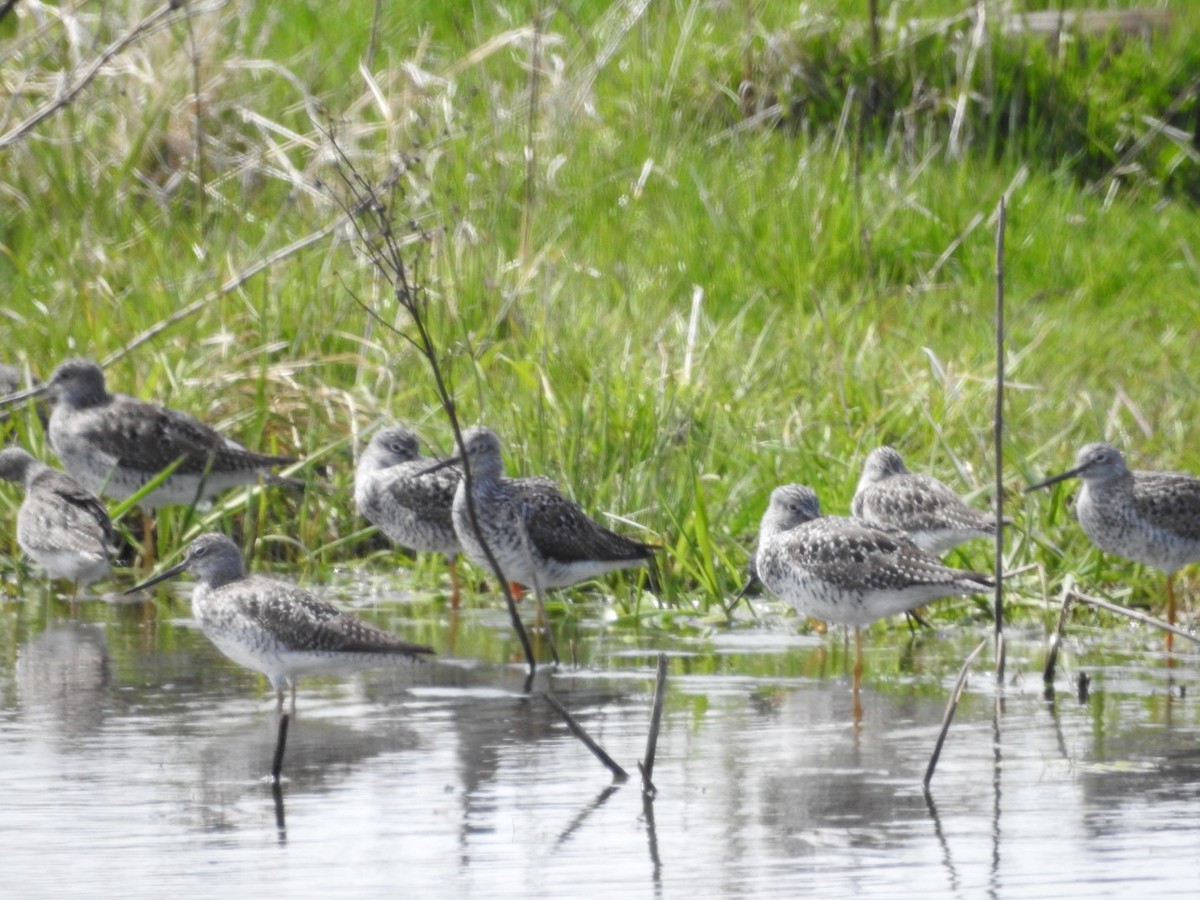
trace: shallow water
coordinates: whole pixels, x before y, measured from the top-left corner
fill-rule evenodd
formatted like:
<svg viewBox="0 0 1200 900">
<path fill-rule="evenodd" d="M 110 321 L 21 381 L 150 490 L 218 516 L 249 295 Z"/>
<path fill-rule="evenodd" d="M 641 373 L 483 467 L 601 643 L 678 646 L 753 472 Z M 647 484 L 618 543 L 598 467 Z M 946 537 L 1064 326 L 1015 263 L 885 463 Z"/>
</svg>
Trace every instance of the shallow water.
<svg viewBox="0 0 1200 900">
<path fill-rule="evenodd" d="M 962 627 L 912 639 L 902 625 L 870 633 L 861 724 L 853 724 L 843 635 L 795 635 L 795 622 L 776 618 L 668 636 L 601 631 L 586 614 L 575 636 L 580 665 L 541 670 L 529 694 L 522 667 L 505 663 L 516 652 L 503 615 L 477 601 L 453 626 L 441 607 L 361 602 L 377 622 L 439 647 L 439 661 L 365 672 L 348 678 L 302 680 L 277 799 L 266 780 L 277 731 L 273 695 L 262 679 L 225 661 L 192 626 L 184 602 L 128 607 L 83 602 L 74 621 L 67 606 L 38 595 L 0 605 L 0 751 L 4 808 L 0 823 L 0 890 L 7 896 L 58 896 L 71 887 L 93 896 L 390 895 L 475 897 L 896 896 L 1090 897 L 1104 895 L 1196 896 L 1200 875 L 1200 675 L 1189 647 L 1168 670 L 1158 637 L 1134 630 L 1072 631 L 1053 702 L 1042 697 L 1043 639 L 1039 628 L 1009 633 L 1009 675 L 1000 691 L 982 657 L 960 707 L 927 801 L 920 784 L 958 666 L 982 635 Z M 658 797 L 644 799 L 635 766 L 644 752 L 657 648 L 670 652 L 668 692 L 654 775 Z M 547 685 L 632 777 L 618 787 L 540 695 Z M 1085 702 L 1073 693 L 1079 670 L 1093 679 Z"/>
</svg>

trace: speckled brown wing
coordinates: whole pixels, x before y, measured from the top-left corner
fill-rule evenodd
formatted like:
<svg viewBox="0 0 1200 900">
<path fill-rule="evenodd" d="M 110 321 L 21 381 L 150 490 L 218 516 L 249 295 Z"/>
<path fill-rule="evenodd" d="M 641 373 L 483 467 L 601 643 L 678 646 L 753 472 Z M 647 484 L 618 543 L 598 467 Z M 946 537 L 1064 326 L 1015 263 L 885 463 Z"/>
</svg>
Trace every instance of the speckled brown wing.
<svg viewBox="0 0 1200 900">
<path fill-rule="evenodd" d="M 423 459 L 418 461 L 401 463 L 383 471 L 397 474 L 382 484 L 378 495 L 372 497 L 371 505 L 376 515 L 381 516 L 386 505 L 415 511 L 433 526 L 453 533 L 452 507 L 461 474 L 457 468 L 448 468 L 427 472 L 430 467 L 436 460 Z M 377 520 L 368 516 L 373 522 Z"/>
<path fill-rule="evenodd" d="M 1200 541 L 1200 479 L 1183 473 L 1167 472 L 1136 472 L 1134 483 L 1134 504 L 1137 514 L 1146 520 L 1187 540 Z"/>
<path fill-rule="evenodd" d="M 378 653 L 414 656 L 435 653 L 432 648 L 405 641 L 340 610 L 331 604 L 290 584 L 259 576 L 250 576 L 236 583 L 238 611 L 284 646 L 295 651 L 312 651 Z"/>
<path fill-rule="evenodd" d="M 81 430 L 74 438 L 85 440 L 117 458 L 122 468 L 146 472 L 161 471 L 182 457 L 176 472 L 185 475 L 202 475 L 207 472 L 234 472 L 293 463 L 293 459 L 255 453 L 225 438 L 216 430 L 185 414 L 123 395 L 117 395 L 101 415 L 76 419 L 74 424 Z"/>
<path fill-rule="evenodd" d="M 913 532 L 942 530 L 953 527 L 994 533 L 995 525 L 994 516 L 966 505 L 949 487 L 930 477 L 913 474 L 895 476 L 877 483 L 854 497 L 851 507 L 852 514 L 857 517 L 885 523 Z"/>
<path fill-rule="evenodd" d="M 73 479 L 61 472 L 47 468 L 34 479 L 31 490 L 37 492 L 52 492 L 57 499 L 53 506 L 54 514 L 64 517 L 63 525 L 87 535 L 91 540 L 98 539 L 113 553 L 119 546 L 120 540 L 113 526 L 107 509 L 101 501 L 82 487 Z"/>
<path fill-rule="evenodd" d="M 815 577 L 846 590 L 876 591 L 918 585 L 950 584 L 963 579 L 986 585 L 991 584 L 987 576 L 944 566 L 921 550 L 899 531 L 879 529 L 838 518 L 821 518 L 800 525 L 786 534 L 793 560 Z"/>
<path fill-rule="evenodd" d="M 553 481 L 543 478 L 530 478 L 511 481 L 514 506 L 521 510 L 530 539 L 539 552 L 549 558 L 564 562 L 638 560 L 651 558 L 656 548 L 630 539 L 609 530 L 595 522 L 576 504 L 559 493 Z"/>
</svg>

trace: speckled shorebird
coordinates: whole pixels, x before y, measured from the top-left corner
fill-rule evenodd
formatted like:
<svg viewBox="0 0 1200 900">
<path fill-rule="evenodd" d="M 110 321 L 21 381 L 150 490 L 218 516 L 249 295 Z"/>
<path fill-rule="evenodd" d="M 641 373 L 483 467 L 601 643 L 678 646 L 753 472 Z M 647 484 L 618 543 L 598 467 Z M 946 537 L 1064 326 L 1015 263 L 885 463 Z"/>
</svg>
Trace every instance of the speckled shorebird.
<svg viewBox="0 0 1200 900">
<path fill-rule="evenodd" d="M 296 462 L 289 458 L 252 452 L 188 415 L 121 394 L 108 393 L 103 372 L 95 362 L 74 358 L 59 365 L 46 385 L 54 404 L 49 423 L 49 443 L 63 464 L 82 485 L 93 492 L 119 500 L 128 498 L 172 464 L 179 463 L 166 481 L 140 500 L 144 508 L 201 502 L 228 488 L 255 483 L 261 475 L 272 481 L 270 468 Z"/>
<path fill-rule="evenodd" d="M 808 487 L 791 483 L 774 489 L 760 526 L 755 562 L 757 574 L 765 586 L 802 614 L 856 629 L 856 660 L 854 678 L 856 689 L 861 679 L 861 627 L 892 614 L 903 612 L 942 597 L 986 592 L 994 583 L 984 574 L 947 567 L 921 549 L 899 529 L 885 529 L 855 519 L 821 515 L 817 495 Z"/>
<path fill-rule="evenodd" d="M 24 483 L 25 496 L 17 515 L 17 543 L 26 554 L 45 569 L 52 579 L 66 579 L 72 581 L 76 589 L 105 577 L 117 550 L 118 540 L 104 504 L 65 473 L 55 470 L 20 448 L 11 447 L 0 451 L 0 479 Z"/>
<path fill-rule="evenodd" d="M 1170 623 L 1175 623 L 1174 572 L 1188 563 L 1200 561 L 1200 479 L 1185 473 L 1130 471 L 1121 453 L 1109 443 L 1091 443 L 1079 449 L 1074 468 L 1027 488 L 1026 492 L 1046 487 L 1072 477 L 1079 477 L 1084 482 L 1076 501 L 1076 511 L 1079 522 L 1088 538 L 1101 550 L 1162 570 L 1166 576 L 1167 616 Z"/>
<path fill-rule="evenodd" d="M 465 430 L 462 436 L 480 532 L 501 570 L 496 574 L 518 588 L 539 588 L 543 590 L 567 586 L 617 569 L 631 568 L 647 564 L 657 548 L 616 534 L 593 521 L 578 505 L 561 494 L 552 480 L 543 477 L 509 478 L 504 476 L 499 437 L 487 427 L 477 426 Z M 455 529 L 467 557 L 486 571 L 492 571 L 471 522 L 468 510 L 466 479 L 456 489 L 452 512 Z M 462 464 L 462 457 L 455 457 L 439 465 Z"/>
<path fill-rule="evenodd" d="M 181 562 L 126 592 L 137 592 L 188 570 L 200 580 L 193 593 L 192 610 L 203 632 L 226 656 L 245 667 L 265 674 L 277 692 L 278 707 L 282 709 L 285 688 L 290 689 L 293 708 L 298 677 L 313 674 L 344 674 L 434 652 L 432 648 L 408 642 L 341 611 L 313 593 L 289 582 L 245 572 L 243 557 L 235 543 L 224 535 L 210 532 L 197 538 L 187 548 Z"/>
<path fill-rule="evenodd" d="M 872 451 L 868 456 L 851 504 L 851 511 L 854 516 L 874 525 L 897 528 L 905 532 L 924 552 L 938 556 L 969 540 L 995 536 L 995 520 L 993 515 L 969 506 L 949 487 L 933 477 L 908 471 L 899 452 L 884 445 Z"/>
<path fill-rule="evenodd" d="M 461 473 L 448 467 L 429 471 L 439 460 L 420 456 L 418 438 L 406 428 L 395 426 L 381 429 L 374 435 L 361 455 L 355 473 L 355 501 L 359 513 L 383 532 L 393 542 L 414 551 L 441 553 L 447 558 L 451 580 L 451 606 L 458 609 L 459 597 L 456 556 L 463 550 L 452 521 L 452 508 Z"/>
</svg>

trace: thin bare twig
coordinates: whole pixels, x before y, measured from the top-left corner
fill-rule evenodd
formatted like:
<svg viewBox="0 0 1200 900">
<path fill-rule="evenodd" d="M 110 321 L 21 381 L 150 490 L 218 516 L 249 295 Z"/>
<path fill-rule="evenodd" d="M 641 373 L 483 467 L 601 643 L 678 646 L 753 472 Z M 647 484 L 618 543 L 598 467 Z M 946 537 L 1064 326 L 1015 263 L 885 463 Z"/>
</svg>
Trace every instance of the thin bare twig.
<svg viewBox="0 0 1200 900">
<path fill-rule="evenodd" d="M 1092 606 L 1162 630 L 1181 637 L 1200 645 L 1200 637 L 1179 628 L 1155 617 L 1118 605 L 1110 603 L 1102 599 L 1083 594 L 1076 591 L 1070 591 L 1071 600 L 1076 600 Z"/>
<path fill-rule="evenodd" d="M 606 753 L 586 732 L 575 720 L 562 704 L 551 693 L 547 692 L 543 695 L 547 702 L 560 714 L 571 731 L 597 758 L 613 774 L 615 781 L 624 782 L 628 780 L 628 773 Z"/>
<path fill-rule="evenodd" d="M 927 792 L 959 701 L 966 684 L 969 672 L 969 667 L 988 642 L 986 637 L 976 647 L 966 659 L 961 669 L 954 689 L 948 702 L 944 715 L 942 725 L 923 780 L 924 786 Z"/>
<path fill-rule="evenodd" d="M 995 314 L 996 350 L 996 394 L 994 420 L 995 488 L 995 566 L 994 611 L 996 655 L 996 675 L 998 683 L 1004 679 L 1005 657 L 1003 639 L 1003 569 L 1004 527 L 1003 504 L 1004 497 L 1003 468 L 1004 385 L 1005 369 L 1004 263 L 1006 216 L 1006 198 L 1003 194 L 999 202 L 996 231 L 996 310 Z"/>
<path fill-rule="evenodd" d="M 656 748 L 664 703 L 667 671 L 667 655 L 661 651 L 658 655 L 656 685 L 644 761 L 637 763 L 642 776 L 643 792 L 652 799 L 658 792 L 652 780 L 656 752 Z"/>
<path fill-rule="evenodd" d="M 354 201 L 350 204 L 331 190 L 331 194 L 347 215 L 366 256 L 391 287 L 397 303 L 406 311 L 417 334 L 416 338 L 406 334 L 366 304 L 358 301 L 366 313 L 387 330 L 407 341 L 419 351 L 429 365 L 437 395 L 451 425 L 458 454 L 461 458 L 468 518 L 486 558 L 490 572 L 500 573 L 501 569 L 480 528 L 473 488 L 473 477 L 463 438 L 455 401 L 446 382 L 426 317 L 427 295 L 424 289 L 410 280 L 400 241 L 393 228 L 390 208 L 380 195 L 399 184 L 402 171 L 394 171 L 380 189 L 369 183 L 346 154 L 328 129 L 322 129 L 340 161 L 335 170 Z M 536 661 L 530 641 L 520 617 L 512 591 L 506 579 L 498 577 L 514 629 L 522 646 L 531 674 L 536 671 Z M 370 234 L 364 222 L 367 217 L 371 222 Z"/>
<path fill-rule="evenodd" d="M 185 10 L 180 11 L 181 3 L 168 2 L 141 20 L 109 45 L 83 72 L 76 81 L 5 134 L 0 136 L 0 150 L 20 140 L 44 121 L 71 104 L 80 93 L 93 81 L 105 64 L 139 39 L 173 17 L 185 17 L 190 14 Z"/>
<path fill-rule="evenodd" d="M 1054 692 L 1053 684 L 1055 676 L 1058 655 L 1064 635 L 1072 597 L 1072 592 L 1068 586 L 1062 591 L 1062 601 L 1055 631 L 1052 635 L 1049 642 L 1049 648 L 1043 673 L 1044 691 L 1046 699 L 1052 699 Z"/>
</svg>

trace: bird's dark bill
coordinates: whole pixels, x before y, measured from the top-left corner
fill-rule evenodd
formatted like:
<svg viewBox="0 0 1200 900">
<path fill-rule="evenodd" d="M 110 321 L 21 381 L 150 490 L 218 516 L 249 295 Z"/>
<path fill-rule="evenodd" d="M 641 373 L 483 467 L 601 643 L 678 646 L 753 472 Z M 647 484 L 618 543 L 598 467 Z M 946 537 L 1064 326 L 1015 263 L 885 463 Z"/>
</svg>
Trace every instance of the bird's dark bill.
<svg viewBox="0 0 1200 900">
<path fill-rule="evenodd" d="M 149 588 L 178 575 L 186 568 L 186 561 L 174 566 L 125 591 L 125 595 L 132 594 Z"/>
<path fill-rule="evenodd" d="M 1077 477 L 1082 472 L 1082 467 L 1078 467 L 1054 476 L 1036 484 L 1027 487 L 1023 489 L 1023 493 L 1027 493 L 1050 486 L 1073 477 Z"/>
</svg>

